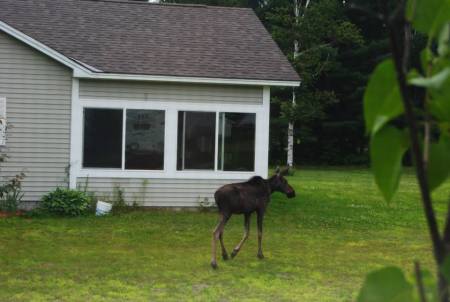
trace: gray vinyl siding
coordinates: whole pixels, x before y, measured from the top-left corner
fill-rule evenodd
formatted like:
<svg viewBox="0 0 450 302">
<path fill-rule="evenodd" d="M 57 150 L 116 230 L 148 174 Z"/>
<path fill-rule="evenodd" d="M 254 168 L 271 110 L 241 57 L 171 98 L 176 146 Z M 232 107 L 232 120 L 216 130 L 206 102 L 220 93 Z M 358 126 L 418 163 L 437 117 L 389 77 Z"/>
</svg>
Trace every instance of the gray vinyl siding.
<svg viewBox="0 0 450 302">
<path fill-rule="evenodd" d="M 70 118 L 72 81 L 71 70 L 44 55 L 9 36 L 0 31 L 0 96 L 7 97 L 7 114 L 8 128 L 6 149 L 9 157 L 0 167 L 0 181 L 4 181 L 17 173 L 25 172 L 26 176 L 23 185 L 24 201 L 34 201 L 39 200 L 41 196 L 58 186 L 67 186 L 67 178 L 65 170 L 69 163 L 70 141 Z"/>
<path fill-rule="evenodd" d="M 125 100 L 136 101 L 156 101 L 169 102 L 206 103 L 237 104 L 262 104 L 263 100 L 263 91 L 262 87 L 255 87 L 224 85 L 209 85 L 191 84 L 169 83 L 152 83 L 121 81 L 89 80 L 80 80 L 80 99 L 87 99 Z"/>
<path fill-rule="evenodd" d="M 114 188 L 120 188 L 124 193 L 124 197 L 127 203 L 131 204 L 134 202 L 141 206 L 174 207 L 200 207 L 200 201 L 207 199 L 209 203 L 214 203 L 214 192 L 220 187 L 225 184 L 240 181 L 236 180 L 192 179 L 148 179 L 126 178 L 77 178 L 78 187 L 83 190 L 87 187 L 87 192 L 94 192 L 96 197 L 101 200 L 114 201 Z"/>
</svg>

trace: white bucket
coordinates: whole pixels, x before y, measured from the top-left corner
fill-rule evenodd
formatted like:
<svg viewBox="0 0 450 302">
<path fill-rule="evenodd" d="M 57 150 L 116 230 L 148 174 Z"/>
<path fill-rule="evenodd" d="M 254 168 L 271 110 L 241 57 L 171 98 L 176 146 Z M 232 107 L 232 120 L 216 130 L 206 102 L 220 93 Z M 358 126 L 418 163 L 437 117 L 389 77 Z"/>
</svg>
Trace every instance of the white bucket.
<svg viewBox="0 0 450 302">
<path fill-rule="evenodd" d="M 112 204 L 100 201 L 97 202 L 96 211 L 96 216 L 100 216 L 108 214 L 111 210 L 112 208 Z"/>
</svg>

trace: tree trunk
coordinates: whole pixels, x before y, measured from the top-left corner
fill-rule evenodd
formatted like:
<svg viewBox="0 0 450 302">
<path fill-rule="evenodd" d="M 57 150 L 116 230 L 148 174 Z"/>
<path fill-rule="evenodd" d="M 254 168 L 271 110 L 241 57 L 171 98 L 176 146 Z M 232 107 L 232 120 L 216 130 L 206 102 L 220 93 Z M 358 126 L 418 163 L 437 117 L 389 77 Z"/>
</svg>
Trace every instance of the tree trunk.
<svg viewBox="0 0 450 302">
<path fill-rule="evenodd" d="M 294 140 L 294 122 L 290 120 L 288 127 L 288 131 L 287 154 L 287 166 L 290 168 L 294 167 L 293 166 Z M 299 18 L 299 11 L 300 7 L 299 0 L 293 0 L 294 2 L 294 7 L 295 23 L 298 24 Z M 297 57 L 299 52 L 299 44 L 298 40 L 294 40 L 294 61 Z M 293 88 L 292 97 L 292 106 L 295 107 L 296 105 L 296 99 L 295 88 Z M 307 0 L 305 7 L 306 8 L 309 4 L 309 0 Z"/>
<path fill-rule="evenodd" d="M 287 154 L 287 165 L 290 169 L 293 165 L 293 157 L 294 137 L 294 126 L 293 122 L 289 122 L 288 129 L 288 135 Z M 295 92 L 293 92 L 293 97 L 295 97 Z"/>
</svg>

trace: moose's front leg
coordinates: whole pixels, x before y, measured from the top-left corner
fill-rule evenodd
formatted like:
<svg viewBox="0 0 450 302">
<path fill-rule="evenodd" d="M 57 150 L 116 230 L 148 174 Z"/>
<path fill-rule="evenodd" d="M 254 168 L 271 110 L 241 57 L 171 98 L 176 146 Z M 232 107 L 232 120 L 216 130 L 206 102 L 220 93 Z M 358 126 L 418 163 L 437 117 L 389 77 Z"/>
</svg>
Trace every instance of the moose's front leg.
<svg viewBox="0 0 450 302">
<path fill-rule="evenodd" d="M 264 257 L 262 250 L 262 243 L 263 225 L 264 211 L 258 211 L 257 214 L 257 218 L 258 236 L 258 252 L 257 256 L 259 259 L 263 259 Z"/>
</svg>

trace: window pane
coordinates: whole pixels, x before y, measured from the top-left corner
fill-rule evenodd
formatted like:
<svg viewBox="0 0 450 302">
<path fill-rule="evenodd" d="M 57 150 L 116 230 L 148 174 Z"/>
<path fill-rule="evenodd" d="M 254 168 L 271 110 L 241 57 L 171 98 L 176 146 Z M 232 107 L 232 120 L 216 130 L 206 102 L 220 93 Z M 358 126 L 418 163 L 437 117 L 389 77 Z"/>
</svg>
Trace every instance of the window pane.
<svg viewBox="0 0 450 302">
<path fill-rule="evenodd" d="M 127 110 L 126 115 L 126 147 L 125 168 L 128 169 L 153 170 L 164 170 L 164 140 L 165 112 L 161 110 Z"/>
<path fill-rule="evenodd" d="M 214 170 L 215 145 L 215 129 L 216 117 L 215 113 L 207 112 L 179 112 L 178 119 L 178 162 L 177 166 L 178 170 L 191 169 L 197 169 Z"/>
<path fill-rule="evenodd" d="M 219 151 L 218 166 L 219 170 L 230 171 L 254 171 L 255 139 L 255 119 L 256 117 L 254 113 L 220 113 L 219 120 Z"/>
<path fill-rule="evenodd" d="M 106 168 L 121 168 L 122 140 L 122 125 L 123 113 L 121 109 L 86 109 L 84 111 L 84 131 L 83 164 L 84 167 Z"/>
</svg>

